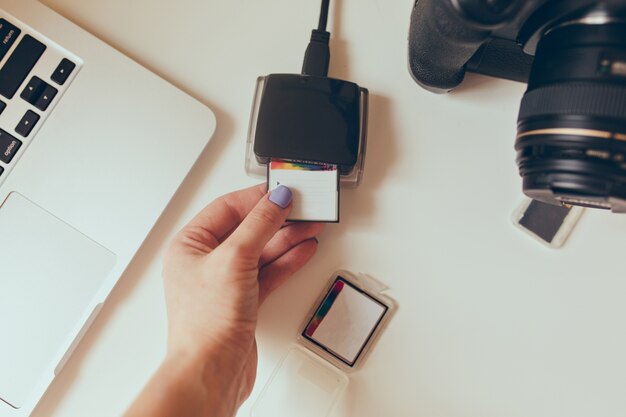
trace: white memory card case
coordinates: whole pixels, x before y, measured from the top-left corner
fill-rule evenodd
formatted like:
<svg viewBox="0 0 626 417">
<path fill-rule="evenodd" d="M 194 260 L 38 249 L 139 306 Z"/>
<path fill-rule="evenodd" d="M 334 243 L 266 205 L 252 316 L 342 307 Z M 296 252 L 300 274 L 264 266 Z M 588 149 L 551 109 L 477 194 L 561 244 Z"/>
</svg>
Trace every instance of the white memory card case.
<svg viewBox="0 0 626 417">
<path fill-rule="evenodd" d="M 261 392 L 251 410 L 251 417 L 278 417 L 287 416 L 310 417 L 327 417 L 344 392 L 349 382 L 349 373 L 356 371 L 362 364 L 397 307 L 394 301 L 382 292 L 388 288 L 369 276 L 341 270 L 333 274 L 328 285 L 306 318 L 296 341 L 281 360 Z"/>
</svg>

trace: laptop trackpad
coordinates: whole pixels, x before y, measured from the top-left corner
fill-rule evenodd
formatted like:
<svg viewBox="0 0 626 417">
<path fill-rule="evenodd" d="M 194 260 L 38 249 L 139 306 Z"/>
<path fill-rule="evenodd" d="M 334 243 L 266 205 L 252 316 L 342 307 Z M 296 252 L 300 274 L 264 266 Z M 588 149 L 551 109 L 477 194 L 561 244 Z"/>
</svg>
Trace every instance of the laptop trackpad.
<svg viewBox="0 0 626 417">
<path fill-rule="evenodd" d="M 115 264 L 117 256 L 17 193 L 11 193 L 0 210 L 0 398 L 13 407 L 20 408 L 47 368 L 57 365 L 51 363 L 59 353 L 59 349 L 82 318 L 97 292 Z"/>
</svg>

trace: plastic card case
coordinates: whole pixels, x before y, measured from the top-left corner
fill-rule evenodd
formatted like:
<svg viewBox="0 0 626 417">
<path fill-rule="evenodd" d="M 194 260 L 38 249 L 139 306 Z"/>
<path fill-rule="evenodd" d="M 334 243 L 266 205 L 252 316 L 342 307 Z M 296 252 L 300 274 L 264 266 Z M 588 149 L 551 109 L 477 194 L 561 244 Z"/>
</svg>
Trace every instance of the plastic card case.
<svg viewBox="0 0 626 417">
<path fill-rule="evenodd" d="M 562 247 L 569 237 L 583 213 L 585 209 L 579 206 L 558 206 L 540 202 L 529 198 L 525 198 L 521 205 L 517 208 L 513 214 L 512 220 L 514 225 L 544 245 L 554 249 Z"/>
<path fill-rule="evenodd" d="M 396 309 L 396 303 L 382 292 L 387 289 L 384 285 L 369 276 L 341 270 L 334 273 L 326 289 L 315 303 L 303 324 L 297 339 L 280 362 L 261 392 L 251 410 L 251 417 L 274 417 L 287 416 L 310 417 L 327 417 L 349 384 L 349 374 L 361 366 Z"/>
<path fill-rule="evenodd" d="M 353 91 L 346 95 L 354 106 L 355 121 L 348 123 L 347 130 L 357 130 L 354 138 L 342 139 L 338 143 L 330 142 L 335 148 L 334 154 L 323 154 L 330 151 L 329 143 L 311 148 L 312 139 L 305 144 L 298 134 L 283 139 L 283 144 L 288 141 L 294 144 L 303 143 L 296 156 L 279 154 L 271 156 L 277 158 L 339 165 L 341 187 L 353 188 L 359 185 L 363 176 L 367 141 L 368 90 L 350 82 L 328 78 L 305 77 L 293 74 L 273 74 L 271 75 L 258 77 L 253 101 L 247 140 L 245 168 L 247 175 L 261 179 L 266 179 L 269 158 L 255 154 L 255 143 L 263 99 L 269 100 L 269 94 L 273 95 L 272 105 L 265 104 L 265 109 L 271 108 L 274 113 L 281 114 L 277 107 L 281 107 L 285 115 L 293 106 L 287 101 L 295 95 L 301 98 L 294 103 L 307 109 L 295 114 L 301 115 L 323 110 L 308 110 L 325 107 L 325 116 L 330 123 L 316 123 L 312 118 L 308 118 L 305 124 L 294 123 L 294 119 L 287 116 L 272 116 L 284 118 L 284 123 L 268 123 L 276 129 L 280 126 L 281 132 L 290 131 L 311 135 L 309 128 L 323 126 L 334 129 L 337 133 L 341 132 L 345 110 L 344 106 L 336 103 L 335 96 L 328 100 L 315 101 L 317 92 L 312 88 L 305 88 L 294 93 L 293 89 L 299 89 L 298 83 L 304 81 L 311 85 L 319 84 L 320 89 L 334 92 L 335 88 Z M 348 166 L 335 162 L 334 157 L 340 158 L 340 154 L 345 151 L 347 147 L 357 150 L 353 159 Z M 280 83 L 280 95 L 273 93 L 279 89 L 273 87 Z M 292 89 L 285 93 L 286 88 Z"/>
</svg>

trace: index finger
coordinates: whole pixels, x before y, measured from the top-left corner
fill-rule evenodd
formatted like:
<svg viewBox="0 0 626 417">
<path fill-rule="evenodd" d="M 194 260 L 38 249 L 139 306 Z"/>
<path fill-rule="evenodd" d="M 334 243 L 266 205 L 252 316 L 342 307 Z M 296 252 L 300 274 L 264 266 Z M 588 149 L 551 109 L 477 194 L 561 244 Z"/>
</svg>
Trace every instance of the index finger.
<svg viewBox="0 0 626 417">
<path fill-rule="evenodd" d="M 266 184 L 260 184 L 255 186 L 230 193 L 220 197 L 212 202 L 196 215 L 186 226 L 192 228 L 199 227 L 210 233 L 218 240 L 222 239 L 238 225 L 239 225 L 266 193 Z"/>
</svg>

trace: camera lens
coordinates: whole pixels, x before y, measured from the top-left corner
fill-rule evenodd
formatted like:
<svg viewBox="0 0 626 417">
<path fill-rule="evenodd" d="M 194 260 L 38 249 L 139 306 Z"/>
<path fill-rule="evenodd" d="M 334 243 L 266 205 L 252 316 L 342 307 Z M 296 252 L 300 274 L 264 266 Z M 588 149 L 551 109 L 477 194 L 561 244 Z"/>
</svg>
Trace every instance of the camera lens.
<svg viewBox="0 0 626 417">
<path fill-rule="evenodd" d="M 608 209 L 618 212 L 626 212 L 626 21 L 608 16 L 604 19 L 580 19 L 558 24 L 544 34 L 538 45 L 527 89 L 521 103 L 516 144 L 517 160 L 525 194 L 540 201 L 555 204 L 569 204 Z"/>
</svg>

